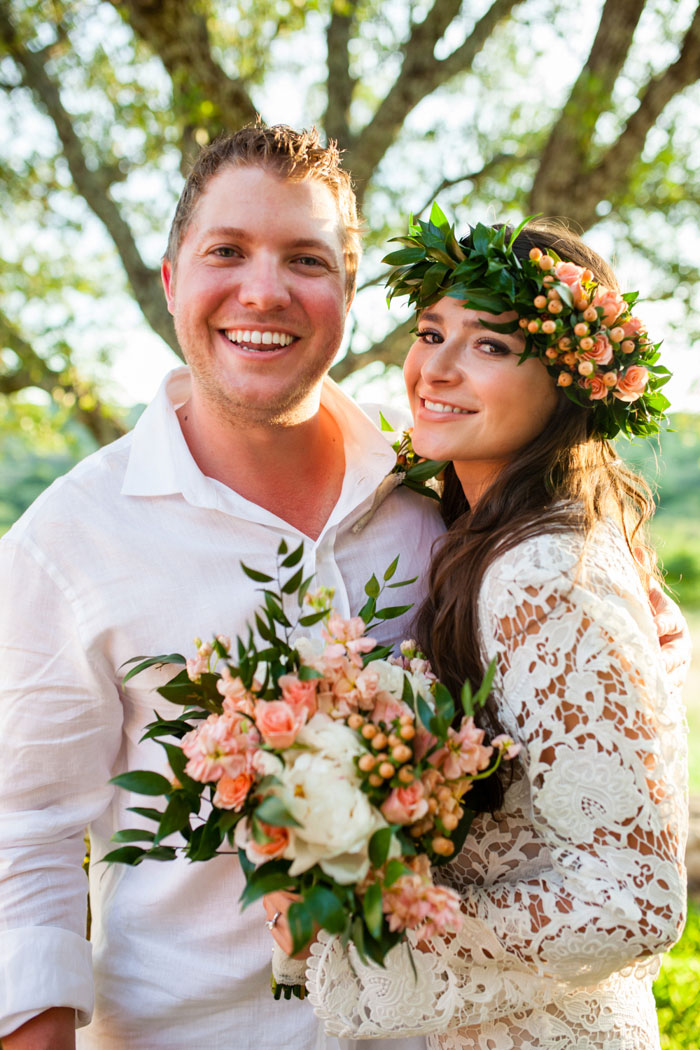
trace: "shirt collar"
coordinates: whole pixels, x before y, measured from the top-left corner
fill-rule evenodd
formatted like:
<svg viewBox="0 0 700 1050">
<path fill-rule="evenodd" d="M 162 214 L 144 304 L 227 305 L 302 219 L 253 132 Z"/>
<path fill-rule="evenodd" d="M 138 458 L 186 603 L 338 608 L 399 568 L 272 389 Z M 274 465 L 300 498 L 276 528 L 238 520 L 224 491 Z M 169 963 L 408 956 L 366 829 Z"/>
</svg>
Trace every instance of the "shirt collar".
<svg viewBox="0 0 700 1050">
<path fill-rule="evenodd" d="M 175 411 L 189 398 L 191 382 L 189 369 L 181 366 L 167 375 L 153 400 L 144 411 L 134 428 L 129 458 L 121 494 L 132 496 L 159 496 L 179 494 L 194 505 L 214 508 L 248 518 L 255 517 L 279 521 L 275 516 L 251 503 L 221 483 L 202 474 L 192 456 L 182 433 Z M 342 493 L 328 523 L 338 522 L 374 492 L 379 483 L 395 464 L 395 454 L 389 442 L 365 414 L 330 378 L 325 377 L 321 400 L 338 424 L 344 439 L 346 467 Z"/>
</svg>

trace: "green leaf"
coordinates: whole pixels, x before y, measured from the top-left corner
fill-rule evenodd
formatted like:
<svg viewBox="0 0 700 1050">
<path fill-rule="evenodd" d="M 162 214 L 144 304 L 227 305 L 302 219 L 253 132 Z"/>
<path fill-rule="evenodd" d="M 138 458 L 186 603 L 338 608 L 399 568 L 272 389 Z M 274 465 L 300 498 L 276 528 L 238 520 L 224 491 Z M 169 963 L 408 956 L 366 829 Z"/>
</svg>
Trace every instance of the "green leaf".
<svg viewBox="0 0 700 1050">
<path fill-rule="evenodd" d="M 395 428 L 388 422 L 380 410 L 380 428 L 382 431 L 395 432 Z M 388 261 L 386 258 L 384 261 Z"/>
<path fill-rule="evenodd" d="M 185 795 L 178 791 L 171 798 L 161 820 L 155 842 L 159 843 L 170 834 L 181 831 L 185 825 L 189 826 L 191 810 Z"/>
<path fill-rule="evenodd" d="M 171 664 L 186 664 L 186 658 L 178 653 L 164 655 L 148 658 L 137 657 L 126 661 L 120 666 L 125 666 L 136 661 L 142 661 L 123 676 L 122 681 L 123 684 L 144 670 L 152 666 L 161 666 Z"/>
<path fill-rule="evenodd" d="M 136 828 L 124 829 L 116 832 L 111 836 L 111 841 L 116 842 L 153 841 L 155 833 L 146 829 Z"/>
<path fill-rule="evenodd" d="M 406 478 L 415 483 L 424 482 L 436 476 L 444 471 L 448 465 L 448 461 L 425 460 L 410 467 L 406 473 Z"/>
<path fill-rule="evenodd" d="M 490 662 L 483 680 L 478 690 L 473 699 L 474 706 L 477 707 L 483 706 L 490 694 L 497 667 L 497 660 L 495 656 Z"/>
<path fill-rule="evenodd" d="M 282 587 L 281 590 L 283 594 L 292 594 L 296 592 L 301 584 L 304 571 L 302 566 Z"/>
<path fill-rule="evenodd" d="M 461 691 L 461 700 L 463 709 L 466 716 L 469 717 L 473 716 L 475 710 L 471 685 L 467 679 L 463 685 Z"/>
<path fill-rule="evenodd" d="M 328 614 L 328 610 L 322 610 L 322 611 L 307 615 L 299 619 L 299 624 L 304 627 L 313 625 L 321 621 Z"/>
<path fill-rule="evenodd" d="M 299 669 L 297 673 L 299 680 L 304 681 L 308 681 L 323 678 L 323 673 L 307 665 L 302 665 Z"/>
<path fill-rule="evenodd" d="M 416 704 L 418 717 L 425 728 L 429 731 L 434 717 L 434 713 L 431 708 L 419 692 L 416 695 Z"/>
<path fill-rule="evenodd" d="M 383 609 L 376 610 L 375 615 L 376 619 L 382 621 L 396 618 L 409 611 L 412 607 L 412 603 L 406 605 L 394 607 L 387 607 Z"/>
<path fill-rule="evenodd" d="M 409 875 L 413 874 L 412 870 L 400 860 L 396 859 L 392 859 L 386 865 L 384 881 L 384 886 L 388 888 L 392 885 L 402 876 L 407 874 Z"/>
<path fill-rule="evenodd" d="M 369 844 L 369 855 L 371 863 L 375 868 L 379 868 L 386 862 L 389 852 L 393 832 L 391 827 L 385 827 L 377 830 L 370 839 Z"/>
<path fill-rule="evenodd" d="M 347 916 L 342 904 L 336 895 L 329 889 L 323 886 L 317 885 L 306 895 L 304 899 L 316 922 L 331 933 L 340 934 L 346 928 Z"/>
<path fill-rule="evenodd" d="M 304 900 L 292 903 L 287 914 L 287 918 L 292 939 L 292 955 L 304 949 L 312 939 L 314 931 L 314 916 L 312 911 Z"/>
<path fill-rule="evenodd" d="M 279 826 L 300 827 L 299 822 L 291 815 L 281 799 L 276 796 L 270 795 L 261 802 L 254 811 L 254 816 L 259 820 L 273 826 Z"/>
<path fill-rule="evenodd" d="M 382 888 L 380 882 L 373 882 L 364 895 L 363 900 L 363 912 L 366 924 L 369 931 L 376 939 L 381 937 L 383 923 L 382 900 Z"/>
<path fill-rule="evenodd" d="M 288 875 L 291 861 L 277 860 L 263 864 L 248 876 L 247 884 L 240 897 L 241 906 L 244 908 L 266 894 L 279 890 L 287 890 L 293 887 L 294 879 Z"/>
<path fill-rule="evenodd" d="M 455 709 L 454 702 L 450 693 L 443 683 L 437 681 L 433 693 L 435 704 L 436 713 L 438 717 L 448 724 L 453 720 L 455 713 Z"/>
<path fill-rule="evenodd" d="M 222 834 L 215 819 L 211 819 L 195 828 L 190 837 L 186 851 L 187 857 L 194 862 L 203 862 L 214 857 L 222 844 Z"/>
<path fill-rule="evenodd" d="M 159 823 L 162 816 L 162 812 L 152 808 L 142 807 L 129 807 L 128 811 L 139 815 L 156 822 Z"/>
<path fill-rule="evenodd" d="M 365 585 L 364 590 L 369 597 L 376 599 L 380 593 L 380 585 L 374 573 Z"/>
<path fill-rule="evenodd" d="M 141 862 L 146 854 L 146 851 L 140 847 L 134 846 L 124 846 L 110 852 L 101 859 L 101 863 L 109 863 L 107 864 L 121 863 L 133 866 Z"/>
<path fill-rule="evenodd" d="M 400 555 L 397 555 L 395 559 L 391 563 L 385 571 L 383 577 L 384 581 L 386 582 L 393 578 L 397 568 L 400 559 Z"/>
<path fill-rule="evenodd" d="M 367 964 L 367 957 L 364 928 L 364 924 L 362 919 L 358 914 L 352 924 L 351 931 L 351 937 L 362 963 Z"/>
<path fill-rule="evenodd" d="M 248 567 L 242 562 L 240 562 L 241 567 L 245 574 L 251 579 L 256 582 L 260 582 L 265 583 L 273 581 L 273 577 Z"/>
<path fill-rule="evenodd" d="M 376 608 L 376 599 L 370 597 L 365 604 L 360 610 L 358 614 L 361 619 L 363 620 L 366 625 L 370 623 L 374 616 Z"/>
<path fill-rule="evenodd" d="M 173 789 L 169 780 L 160 774 L 152 771 L 131 771 L 113 777 L 110 782 L 126 790 L 137 793 L 156 796 L 170 793 Z"/>
<path fill-rule="evenodd" d="M 304 544 L 302 540 L 299 546 L 286 557 L 281 563 L 281 567 L 286 568 L 292 568 L 298 564 L 302 559 L 304 551 Z"/>
<path fill-rule="evenodd" d="M 278 547 L 277 551 L 277 555 L 281 557 L 287 554 L 288 550 L 288 546 L 285 540 L 282 538 Z"/>
<path fill-rule="evenodd" d="M 175 859 L 177 855 L 177 850 L 173 847 L 158 845 L 148 851 L 145 857 L 145 859 L 160 861 L 170 861 Z"/>
</svg>

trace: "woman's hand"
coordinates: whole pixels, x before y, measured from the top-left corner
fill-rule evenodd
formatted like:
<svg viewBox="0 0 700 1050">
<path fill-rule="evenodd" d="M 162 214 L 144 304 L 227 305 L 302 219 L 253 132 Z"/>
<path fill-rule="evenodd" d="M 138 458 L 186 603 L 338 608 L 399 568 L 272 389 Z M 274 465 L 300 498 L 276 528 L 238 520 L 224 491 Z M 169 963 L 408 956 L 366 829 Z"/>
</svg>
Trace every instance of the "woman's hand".
<svg viewBox="0 0 700 1050">
<path fill-rule="evenodd" d="M 671 685 L 675 688 L 681 689 L 687 676 L 691 655 L 691 639 L 689 630 L 679 607 L 653 582 L 649 592 L 649 598 L 660 644 L 667 676 Z"/>
<path fill-rule="evenodd" d="M 308 958 L 310 954 L 310 945 L 300 952 L 292 956 L 293 943 L 287 916 L 290 905 L 301 899 L 298 895 L 285 891 L 277 891 L 263 897 L 263 903 L 268 921 L 273 925 L 269 927 L 273 937 L 281 949 L 288 955 L 294 958 L 302 960 Z"/>
</svg>

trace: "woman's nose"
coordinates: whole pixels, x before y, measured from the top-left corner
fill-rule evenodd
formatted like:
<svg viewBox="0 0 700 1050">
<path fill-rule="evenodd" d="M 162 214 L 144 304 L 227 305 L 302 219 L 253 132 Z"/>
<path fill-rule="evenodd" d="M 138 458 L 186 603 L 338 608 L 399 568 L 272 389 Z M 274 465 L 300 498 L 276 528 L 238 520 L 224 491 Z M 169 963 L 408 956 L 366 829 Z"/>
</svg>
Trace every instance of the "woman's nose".
<svg viewBox="0 0 700 1050">
<path fill-rule="evenodd" d="M 429 353 L 422 360 L 421 373 L 425 381 L 433 384 L 452 383 L 458 380 L 461 375 L 457 366 L 457 358 L 453 348 L 446 343 L 442 343 L 431 346 Z"/>
</svg>

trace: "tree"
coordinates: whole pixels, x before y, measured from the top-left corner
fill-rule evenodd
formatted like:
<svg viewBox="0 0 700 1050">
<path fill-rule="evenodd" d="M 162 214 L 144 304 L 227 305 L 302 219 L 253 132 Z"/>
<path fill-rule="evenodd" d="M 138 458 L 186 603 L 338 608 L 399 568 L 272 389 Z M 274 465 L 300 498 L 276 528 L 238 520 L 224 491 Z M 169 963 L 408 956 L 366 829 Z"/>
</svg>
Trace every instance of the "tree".
<svg viewBox="0 0 700 1050">
<path fill-rule="evenodd" d="M 100 382 L 85 376 L 97 367 L 85 348 L 98 340 L 103 357 L 119 352 L 119 319 L 128 295 L 152 330 L 179 353 L 160 287 L 157 264 L 182 177 L 195 151 L 217 134 L 261 116 L 274 123 L 276 107 L 269 90 L 285 74 L 305 96 L 305 112 L 344 148 L 371 231 L 362 294 L 378 306 L 379 245 L 404 225 L 409 206 L 423 207 L 438 193 L 462 214 L 481 215 L 494 204 L 501 214 L 565 214 L 585 230 L 597 224 L 619 243 L 632 243 L 653 262 L 658 295 L 687 289 L 698 270 L 676 245 L 652 236 L 662 218 L 666 229 L 686 224 L 700 198 L 695 150 L 700 74 L 700 6 L 693 0 L 606 0 L 584 6 L 573 0 L 431 0 L 419 4 L 401 0 L 260 0 L 0 0 L 0 77 L 10 133 L 0 140 L 3 214 L 20 223 L 20 237 L 3 237 L 0 395 L 17 399 L 38 388 L 59 401 L 73 399 L 76 413 L 100 443 L 122 432 L 125 425 L 100 397 Z M 406 347 L 407 322 L 392 328 L 387 320 L 357 323 L 351 345 L 332 373 L 340 379 L 371 362 L 398 363 Z"/>
</svg>

